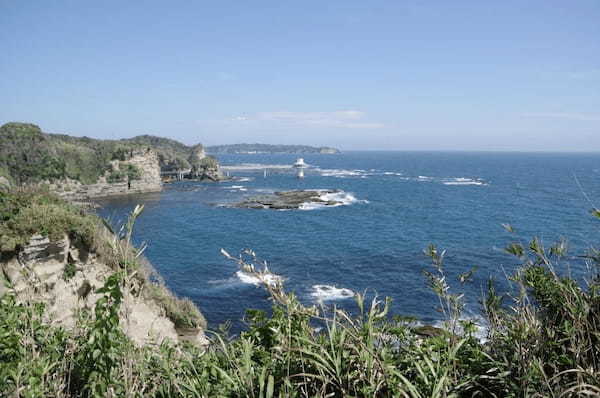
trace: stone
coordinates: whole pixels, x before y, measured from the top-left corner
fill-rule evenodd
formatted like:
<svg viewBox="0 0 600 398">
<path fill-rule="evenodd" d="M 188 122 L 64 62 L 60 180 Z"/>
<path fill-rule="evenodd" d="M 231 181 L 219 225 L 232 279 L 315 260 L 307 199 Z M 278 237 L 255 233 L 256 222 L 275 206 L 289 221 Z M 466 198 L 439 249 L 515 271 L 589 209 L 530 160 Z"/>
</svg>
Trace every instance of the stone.
<svg viewBox="0 0 600 398">
<path fill-rule="evenodd" d="M 309 203 L 313 203 L 325 206 L 335 206 L 343 203 L 335 200 L 326 200 L 322 199 L 322 195 L 341 192 L 336 190 L 295 190 L 293 191 L 286 191 L 276 192 L 271 195 L 261 195 L 248 198 L 241 202 L 231 205 L 231 207 L 239 208 L 262 209 L 287 210 L 298 209 L 303 205 Z"/>
<path fill-rule="evenodd" d="M 6 190 L 10 189 L 11 185 L 9 180 L 5 177 L 4 176 L 0 176 L 0 191 Z"/>
<path fill-rule="evenodd" d="M 447 333 L 445 330 L 440 328 L 429 325 L 423 325 L 425 326 L 420 326 L 413 328 L 413 332 L 418 335 L 425 338 L 437 337 L 442 336 Z"/>
<path fill-rule="evenodd" d="M 85 279 L 77 290 L 77 294 L 80 298 L 85 299 L 87 298 L 92 289 L 91 283 L 86 279 Z"/>
</svg>

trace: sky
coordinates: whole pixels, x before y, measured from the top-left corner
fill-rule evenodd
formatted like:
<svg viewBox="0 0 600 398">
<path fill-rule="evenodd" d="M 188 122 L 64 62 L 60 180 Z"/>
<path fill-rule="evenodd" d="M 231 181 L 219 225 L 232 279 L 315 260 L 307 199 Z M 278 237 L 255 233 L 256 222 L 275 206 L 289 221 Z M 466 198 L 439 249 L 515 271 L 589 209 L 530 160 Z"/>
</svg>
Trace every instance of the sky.
<svg viewBox="0 0 600 398">
<path fill-rule="evenodd" d="M 0 0 L 0 123 L 15 121 L 36 123 L 46 132 L 103 138 L 124 138 L 146 133 L 177 139 L 188 144 L 260 143 L 326 145 L 348 150 L 437 150 L 600 151 L 600 0 L 466 1 L 285 1 L 87 1 Z"/>
</svg>

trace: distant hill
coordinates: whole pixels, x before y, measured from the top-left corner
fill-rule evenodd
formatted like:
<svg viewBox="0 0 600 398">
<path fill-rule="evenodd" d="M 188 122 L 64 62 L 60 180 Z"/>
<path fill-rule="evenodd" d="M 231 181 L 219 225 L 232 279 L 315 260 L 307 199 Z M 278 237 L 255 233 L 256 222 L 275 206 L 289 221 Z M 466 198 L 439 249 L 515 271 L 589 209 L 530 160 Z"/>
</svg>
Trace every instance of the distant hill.
<svg viewBox="0 0 600 398">
<path fill-rule="evenodd" d="M 47 134 L 34 124 L 12 122 L 0 126 L 0 175 L 19 185 L 29 183 L 58 180 L 69 178 L 85 184 L 97 183 L 99 177 L 112 170 L 111 162 L 128 160 L 136 149 L 151 148 L 157 152 L 161 168 L 165 170 L 173 169 L 212 168 L 217 166 L 217 162 L 214 158 L 205 156 L 203 145 L 189 147 L 174 140 L 146 135 L 120 140 L 103 140 L 84 137 L 77 137 L 61 134 Z"/>
<path fill-rule="evenodd" d="M 234 144 L 230 145 L 226 145 L 208 146 L 206 149 L 208 153 L 215 154 L 238 154 L 261 153 L 271 153 L 310 154 L 333 154 L 340 153 L 339 149 L 328 147 L 316 147 L 304 145 L 283 145 L 261 144 Z"/>
</svg>

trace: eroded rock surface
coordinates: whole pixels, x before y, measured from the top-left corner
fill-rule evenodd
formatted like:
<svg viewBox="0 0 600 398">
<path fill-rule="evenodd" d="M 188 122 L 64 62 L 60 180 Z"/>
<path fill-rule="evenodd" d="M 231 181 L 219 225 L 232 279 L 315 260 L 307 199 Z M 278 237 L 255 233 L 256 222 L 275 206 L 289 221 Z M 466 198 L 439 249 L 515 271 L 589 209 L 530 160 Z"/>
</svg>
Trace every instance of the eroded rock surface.
<svg viewBox="0 0 600 398">
<path fill-rule="evenodd" d="M 138 169 L 140 173 L 139 178 L 117 182 L 108 182 L 106 176 L 101 177 L 97 183 L 93 184 L 83 184 L 78 181 L 73 180 L 57 181 L 49 184 L 51 190 L 55 192 L 64 199 L 75 202 L 84 202 L 91 199 L 121 195 L 130 194 L 154 192 L 158 192 L 162 190 L 162 186 L 161 173 L 158 156 L 154 150 L 148 149 L 142 150 L 134 151 L 130 159 L 120 162 L 117 161 L 113 162 L 113 168 L 117 170 L 130 164 Z"/>
<path fill-rule="evenodd" d="M 0 296 L 13 292 L 19 302 L 44 302 L 46 306 L 44 315 L 48 322 L 70 328 L 75 326 L 79 311 L 86 309 L 93 310 L 97 300 L 103 295 L 96 293 L 104 284 L 107 277 L 115 272 L 110 267 L 100 261 L 96 255 L 72 243 L 67 236 L 55 243 L 42 236 L 35 234 L 19 253 L 0 262 Z M 124 332 L 138 345 L 151 343 L 159 344 L 166 339 L 176 342 L 181 341 L 192 341 L 201 345 L 208 343 L 202 329 L 195 328 L 187 329 L 183 332 L 176 329 L 174 323 L 165 315 L 164 311 L 154 300 L 124 289 L 120 323 Z"/>
</svg>

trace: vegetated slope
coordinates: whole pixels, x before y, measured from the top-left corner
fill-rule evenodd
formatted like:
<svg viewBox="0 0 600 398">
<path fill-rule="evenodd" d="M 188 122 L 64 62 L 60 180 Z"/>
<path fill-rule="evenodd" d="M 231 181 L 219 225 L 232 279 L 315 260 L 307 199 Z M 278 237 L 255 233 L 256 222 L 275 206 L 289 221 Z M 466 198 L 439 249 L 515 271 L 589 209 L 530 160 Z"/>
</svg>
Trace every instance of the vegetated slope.
<svg viewBox="0 0 600 398">
<path fill-rule="evenodd" d="M 39 127 L 33 124 L 17 123 L 7 123 L 0 127 L 0 169 L 18 185 L 49 180 L 49 181 L 68 178 L 87 184 L 95 183 L 100 176 L 111 169 L 110 161 L 115 160 L 126 160 L 134 147 L 124 143 L 108 140 L 97 140 L 84 137 L 79 138 L 62 135 L 54 135 L 43 133 Z"/>
<path fill-rule="evenodd" d="M 329 147 L 316 147 L 304 145 L 289 145 L 257 144 L 244 144 L 219 145 L 213 146 L 209 146 L 206 148 L 208 153 L 217 154 L 255 153 L 279 153 L 302 154 L 317 154 L 321 153 L 326 154 L 338 153 L 341 152 L 337 149 Z"/>
<path fill-rule="evenodd" d="M 134 221 L 144 207 L 137 207 L 126 228 L 116 235 L 98 216 L 83 212 L 77 207 L 43 190 L 19 190 L 0 191 L 0 296 L 7 294 L 13 295 L 18 301 L 30 304 L 41 301 L 46 307 L 44 314 L 45 321 L 54 325 L 72 328 L 76 322 L 79 312 L 92 307 L 102 296 L 100 288 L 113 273 L 121 274 L 124 299 L 130 305 L 125 313 L 119 313 L 121 325 L 130 337 L 139 343 L 150 342 L 160 342 L 165 338 L 178 339 L 177 328 L 202 330 L 205 326 L 204 319 L 198 310 L 190 301 L 176 298 L 162 285 L 151 281 L 152 269 L 142 259 L 138 250 L 131 245 L 130 240 Z"/>
<path fill-rule="evenodd" d="M 36 125 L 24 123 L 7 123 L 0 127 L 0 175 L 8 178 L 18 185 L 69 178 L 85 184 L 92 184 L 97 182 L 99 178 L 112 170 L 111 162 L 128 160 L 136 149 L 151 148 L 157 152 L 162 170 L 195 168 L 200 169 L 215 168 L 219 165 L 214 158 L 205 156 L 201 144 L 189 147 L 174 140 L 146 135 L 122 140 L 104 140 L 58 134 L 46 134 Z"/>
<path fill-rule="evenodd" d="M 197 175 L 203 174 L 218 177 L 218 162 L 214 157 L 206 155 L 204 148 L 202 144 L 197 144 L 193 146 L 187 146 L 175 140 L 166 138 L 148 135 L 142 135 L 127 139 L 120 140 L 126 143 L 152 147 L 158 154 L 161 170 L 165 171 L 184 170 L 190 170 Z"/>
</svg>

